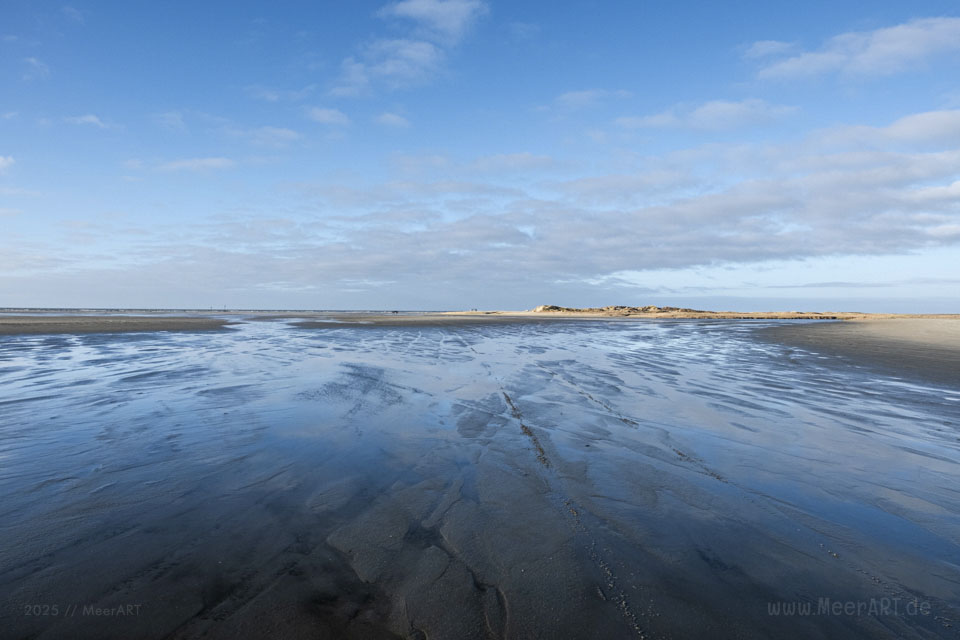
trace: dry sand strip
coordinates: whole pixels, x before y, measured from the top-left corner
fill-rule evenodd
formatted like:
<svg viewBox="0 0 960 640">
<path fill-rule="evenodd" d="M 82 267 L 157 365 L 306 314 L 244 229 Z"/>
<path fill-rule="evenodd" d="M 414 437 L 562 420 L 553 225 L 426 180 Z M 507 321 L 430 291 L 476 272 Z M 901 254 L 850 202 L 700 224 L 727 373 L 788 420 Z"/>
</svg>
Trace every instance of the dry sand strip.
<svg viewBox="0 0 960 640">
<path fill-rule="evenodd" d="M 157 316 L 152 317 L 108 315 L 100 316 L 25 316 L 0 316 L 0 335 L 37 334 L 64 334 L 172 331 L 204 331 L 224 329 L 230 322 L 224 319 L 212 317 L 191 317 Z"/>
<path fill-rule="evenodd" d="M 316 312 L 274 317 L 302 318 L 302 321 L 294 323 L 296 327 L 316 329 L 351 326 L 384 327 L 416 327 L 520 323 L 552 321 L 600 320 L 647 320 L 700 319 L 725 320 L 835 320 L 904 319 L 960 319 L 960 315 L 872 314 L 856 312 L 819 312 L 777 311 L 753 312 L 701 311 L 697 310 L 649 307 L 609 307 L 597 309 L 568 309 L 557 311 L 550 307 L 539 307 L 529 311 L 464 311 L 409 314 L 401 313 L 395 314 L 386 312 L 373 314 Z M 644 309 L 657 309 L 650 312 Z"/>
<path fill-rule="evenodd" d="M 757 330 L 758 337 L 828 355 L 836 355 L 852 361 L 878 367 L 895 375 L 903 375 L 941 384 L 960 386 L 960 319 L 955 318 L 893 318 L 805 324 L 790 324 Z"/>
<path fill-rule="evenodd" d="M 486 311 L 482 312 L 443 312 L 416 314 L 396 314 L 386 313 L 378 314 L 320 313 L 317 320 L 307 319 L 293 323 L 296 327 L 312 329 L 355 327 L 407 327 L 458 326 L 569 321 L 625 321 L 679 319 L 729 319 L 733 320 L 770 319 L 836 320 L 863 317 L 863 314 L 783 312 L 738 313 L 734 312 L 682 312 L 642 313 L 638 314 L 595 312 Z M 298 318 L 310 318 L 305 314 L 299 314 Z"/>
</svg>

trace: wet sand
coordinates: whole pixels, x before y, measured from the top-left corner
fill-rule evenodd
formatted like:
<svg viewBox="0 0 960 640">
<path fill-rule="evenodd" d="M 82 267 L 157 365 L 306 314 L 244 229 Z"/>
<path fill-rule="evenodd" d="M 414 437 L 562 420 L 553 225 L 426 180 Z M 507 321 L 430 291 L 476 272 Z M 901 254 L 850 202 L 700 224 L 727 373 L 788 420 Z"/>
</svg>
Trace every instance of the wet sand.
<svg viewBox="0 0 960 640">
<path fill-rule="evenodd" d="M 289 318 L 240 323 L 225 332 L 2 336 L 0 342 L 0 638 L 651 638 L 956 638 L 960 616 L 960 490 L 960 386 L 917 382 L 813 351 L 757 338 L 772 322 L 590 320 L 426 326 L 333 326 L 308 331 Z M 812 616 L 783 610 L 799 603 L 813 606 Z"/>
<path fill-rule="evenodd" d="M 223 329 L 228 324 L 227 320 L 214 317 L 148 316 L 106 315 L 75 315 L 59 314 L 57 315 L 0 315 L 0 335 L 105 333 L 174 331 L 206 331 Z"/>
<path fill-rule="evenodd" d="M 947 384 L 960 385 L 960 319 L 881 319 L 809 324 L 794 324 L 765 329 L 760 334 L 766 338 L 793 346 L 839 357 L 874 367 L 894 376 L 903 376 Z"/>
</svg>

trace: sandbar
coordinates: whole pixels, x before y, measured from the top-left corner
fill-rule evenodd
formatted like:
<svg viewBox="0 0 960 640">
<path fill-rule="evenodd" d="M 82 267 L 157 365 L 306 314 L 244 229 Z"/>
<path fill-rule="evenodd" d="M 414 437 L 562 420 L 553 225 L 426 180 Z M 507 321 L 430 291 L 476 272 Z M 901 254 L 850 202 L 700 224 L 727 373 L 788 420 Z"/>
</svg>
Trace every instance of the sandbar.
<svg viewBox="0 0 960 640">
<path fill-rule="evenodd" d="M 227 319 L 213 317 L 143 316 L 99 315 L 13 315 L 0 317 L 0 335 L 41 334 L 65 334 L 172 331 L 203 331 L 224 329 L 229 323 Z"/>
<path fill-rule="evenodd" d="M 757 336 L 807 350 L 837 356 L 854 362 L 872 366 L 896 375 L 905 375 L 943 384 L 960 385 L 960 318 L 891 318 L 858 320 L 845 322 L 807 323 L 790 324 L 758 330 Z"/>
</svg>

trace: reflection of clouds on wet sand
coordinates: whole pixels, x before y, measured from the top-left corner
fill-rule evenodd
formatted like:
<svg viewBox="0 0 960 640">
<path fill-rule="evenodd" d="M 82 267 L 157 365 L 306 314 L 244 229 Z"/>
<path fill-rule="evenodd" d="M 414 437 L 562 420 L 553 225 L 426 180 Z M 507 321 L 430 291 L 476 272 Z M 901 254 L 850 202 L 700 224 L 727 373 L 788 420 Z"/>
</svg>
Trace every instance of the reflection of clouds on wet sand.
<svg viewBox="0 0 960 640">
<path fill-rule="evenodd" d="M 0 533 L 0 587 L 7 595 L 2 611 L 15 635 L 116 633 L 140 637 L 232 637 L 251 632 L 325 637 L 571 637 L 691 636 L 708 627 L 718 636 L 947 636 L 959 594 L 951 576 L 960 532 L 952 515 L 960 509 L 952 484 L 960 457 L 955 431 L 960 409 L 949 389 L 905 384 L 864 369 L 751 339 L 752 326 L 706 322 L 513 324 L 477 326 L 293 330 L 281 322 L 257 322 L 228 333 L 5 338 L 0 344 L 4 525 Z M 936 614 L 925 617 L 769 617 L 766 602 L 920 596 Z M 10 607 L 40 596 L 46 601 L 81 601 L 102 606 L 142 602 L 140 615 L 125 620 L 24 618 Z"/>
</svg>

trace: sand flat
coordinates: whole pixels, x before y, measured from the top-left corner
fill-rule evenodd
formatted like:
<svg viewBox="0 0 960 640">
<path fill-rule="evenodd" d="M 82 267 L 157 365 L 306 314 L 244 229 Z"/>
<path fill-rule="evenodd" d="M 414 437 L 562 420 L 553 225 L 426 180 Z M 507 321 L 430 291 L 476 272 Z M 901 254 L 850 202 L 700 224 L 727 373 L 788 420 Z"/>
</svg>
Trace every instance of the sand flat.
<svg viewBox="0 0 960 640">
<path fill-rule="evenodd" d="M 958 391 L 905 383 L 838 359 L 756 338 L 767 322 L 611 320 L 599 322 L 535 322 L 369 329 L 356 324 L 331 331 L 290 329 L 290 321 L 246 322 L 219 333 L 82 335 L 60 340 L 34 336 L 0 337 L 0 492 L 5 525 L 0 528 L 0 636 L 50 638 L 422 637 L 493 638 L 559 637 L 660 638 L 715 637 L 956 638 L 941 622 L 960 619 L 956 558 L 960 556 L 960 496 L 954 489 L 960 457 Z M 862 602 L 877 598 L 919 599 L 932 615 L 780 616 L 771 614 L 771 605 L 821 599 Z M 139 605 L 138 615 L 122 618 L 25 616 L 24 604 Z"/>
<path fill-rule="evenodd" d="M 563 311 L 463 311 L 416 313 L 403 312 L 395 314 L 389 312 L 371 313 L 313 312 L 270 316 L 272 318 L 299 319 L 298 326 L 306 328 L 329 328 L 346 324 L 359 324 L 373 326 L 447 326 L 477 324 L 518 323 L 586 320 L 656 321 L 667 320 L 853 320 L 857 321 L 878 320 L 960 320 L 960 315 L 940 314 L 873 314 L 857 312 L 842 312 L 760 311 L 748 312 L 687 310 L 650 312 L 587 310 Z"/>
<path fill-rule="evenodd" d="M 903 375 L 946 384 L 960 384 L 960 320 L 941 318 L 889 318 L 855 320 L 847 322 L 835 322 L 786 325 L 764 329 L 758 333 L 765 338 L 815 352 L 836 356 L 875 367 L 894 375 Z"/>
<path fill-rule="evenodd" d="M 224 319 L 215 317 L 138 316 L 110 315 L 0 315 L 0 335 L 37 334 L 64 334 L 175 331 L 199 331 L 223 329 L 230 322 Z"/>
</svg>

